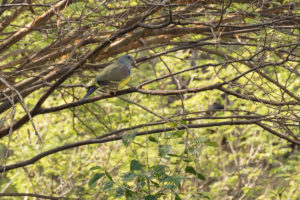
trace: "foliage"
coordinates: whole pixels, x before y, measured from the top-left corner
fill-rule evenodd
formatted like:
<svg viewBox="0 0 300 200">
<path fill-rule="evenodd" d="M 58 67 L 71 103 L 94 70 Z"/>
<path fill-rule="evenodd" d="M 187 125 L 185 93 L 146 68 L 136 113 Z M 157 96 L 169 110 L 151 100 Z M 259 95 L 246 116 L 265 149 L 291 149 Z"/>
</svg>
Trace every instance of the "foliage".
<svg viewBox="0 0 300 200">
<path fill-rule="evenodd" d="M 0 173 L 0 197 L 11 199 L 18 195 L 40 198 L 42 194 L 52 198 L 156 200 L 165 199 L 299 199 L 300 124 L 299 11 L 300 3 L 291 1 L 127 1 L 34 0 L 21 2 L 12 0 L 2 2 L 0 9 L 0 103 Z M 125 53 L 133 55 L 139 68 L 134 69 L 130 82 L 126 88 L 116 92 L 106 93 L 99 92 L 85 101 L 81 101 L 91 80 L 106 66 Z"/>
</svg>

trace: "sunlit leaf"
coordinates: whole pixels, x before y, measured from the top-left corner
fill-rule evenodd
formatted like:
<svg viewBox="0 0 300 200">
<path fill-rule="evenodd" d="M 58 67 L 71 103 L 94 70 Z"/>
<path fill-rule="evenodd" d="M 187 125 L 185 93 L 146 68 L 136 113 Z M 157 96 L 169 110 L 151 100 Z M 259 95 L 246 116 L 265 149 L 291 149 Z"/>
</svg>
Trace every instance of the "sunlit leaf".
<svg viewBox="0 0 300 200">
<path fill-rule="evenodd" d="M 135 136 L 135 133 L 130 133 L 132 134 L 126 134 L 122 137 L 122 141 L 125 146 L 129 146 L 131 142 L 133 142 L 135 138 L 136 134 Z"/>
<path fill-rule="evenodd" d="M 126 173 L 122 175 L 122 179 L 124 182 L 128 182 L 133 180 L 137 175 L 131 172 L 127 172 L 129 173 Z"/>
<path fill-rule="evenodd" d="M 113 186 L 114 182 L 113 184 L 113 181 L 106 181 L 105 183 L 104 181 L 103 188 L 104 191 L 110 190 Z"/>
<path fill-rule="evenodd" d="M 206 141 L 203 143 L 209 146 L 216 147 L 218 147 L 218 144 L 216 142 L 210 141 Z"/>
<path fill-rule="evenodd" d="M 156 165 L 152 167 L 150 172 L 155 176 L 159 176 L 157 177 L 165 175 L 165 167 L 167 166 L 163 165 Z"/>
<path fill-rule="evenodd" d="M 159 156 L 163 157 L 168 154 L 171 150 L 171 145 L 160 145 L 158 146 Z"/>
</svg>

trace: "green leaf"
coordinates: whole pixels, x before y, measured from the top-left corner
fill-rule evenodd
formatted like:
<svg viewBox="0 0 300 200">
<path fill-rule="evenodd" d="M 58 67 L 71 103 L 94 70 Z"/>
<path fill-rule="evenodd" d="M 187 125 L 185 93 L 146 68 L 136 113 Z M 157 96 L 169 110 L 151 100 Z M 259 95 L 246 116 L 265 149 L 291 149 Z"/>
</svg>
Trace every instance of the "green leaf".
<svg viewBox="0 0 300 200">
<path fill-rule="evenodd" d="M 181 189 L 181 184 L 180 183 L 182 178 L 178 176 L 172 176 L 172 180 L 175 185 L 176 185 L 178 189 Z"/>
<path fill-rule="evenodd" d="M 158 148 L 159 156 L 163 157 L 168 154 L 171 150 L 171 145 L 159 145 Z"/>
<path fill-rule="evenodd" d="M 206 180 L 205 176 L 199 173 L 197 173 L 197 177 L 201 180 L 205 181 Z"/>
<path fill-rule="evenodd" d="M 204 144 L 205 144 L 212 147 L 218 147 L 218 144 L 215 142 L 209 141 L 205 141 Z"/>
<path fill-rule="evenodd" d="M 158 141 L 155 137 L 151 136 L 148 137 L 149 141 L 153 142 L 158 143 Z"/>
<path fill-rule="evenodd" d="M 153 195 L 149 195 L 145 197 L 145 200 L 156 200 L 156 197 Z"/>
<path fill-rule="evenodd" d="M 156 165 L 152 167 L 150 171 L 150 173 L 157 177 L 159 177 L 165 175 L 165 165 Z"/>
<path fill-rule="evenodd" d="M 160 185 L 157 183 L 151 180 L 150 182 L 156 187 L 159 188 Z"/>
<path fill-rule="evenodd" d="M 175 200 L 181 200 L 181 199 L 177 193 L 175 193 Z"/>
<path fill-rule="evenodd" d="M 105 182 L 104 182 L 103 186 L 103 190 L 106 191 L 110 190 L 113 186 L 114 182 L 112 181 L 107 181 Z"/>
<path fill-rule="evenodd" d="M 188 151 L 189 153 L 194 155 L 200 152 L 200 148 L 197 146 L 190 146 L 189 148 L 188 146 Z"/>
<path fill-rule="evenodd" d="M 188 165 L 185 169 L 185 172 L 191 174 L 195 175 L 196 177 L 200 179 L 205 181 L 206 180 L 204 176 L 204 175 L 201 174 L 197 172 L 194 168 L 195 167 L 189 166 Z"/>
<path fill-rule="evenodd" d="M 269 171 L 269 174 L 272 175 L 278 173 L 280 173 L 282 169 L 280 168 L 282 167 L 273 167 L 275 168 L 271 168 Z"/>
<path fill-rule="evenodd" d="M 162 186 L 164 187 L 163 188 L 170 190 L 173 190 L 177 187 L 173 184 L 166 184 Z"/>
<path fill-rule="evenodd" d="M 127 199 L 133 196 L 134 192 L 130 190 L 126 189 L 125 191 L 125 195 L 126 199 Z"/>
<path fill-rule="evenodd" d="M 120 186 L 122 187 L 118 187 L 116 190 L 116 192 L 115 196 L 118 198 L 122 197 L 125 193 L 125 191 L 124 187 Z"/>
<path fill-rule="evenodd" d="M 139 170 L 143 169 L 142 168 L 142 167 L 139 161 L 135 160 L 132 160 L 130 163 L 130 171 Z"/>
<path fill-rule="evenodd" d="M 134 194 L 134 192 L 128 189 L 125 190 L 125 195 L 126 199 L 130 199 L 131 200 Z"/>
<path fill-rule="evenodd" d="M 96 186 L 96 182 L 106 174 L 103 173 L 97 173 L 93 175 L 93 176 L 88 183 L 89 188 L 92 188 Z"/>
<path fill-rule="evenodd" d="M 139 177 L 137 180 L 137 182 L 136 187 L 140 189 L 141 188 L 142 188 L 146 185 L 145 180 L 145 178 L 143 177 Z"/>
<path fill-rule="evenodd" d="M 106 171 L 105 172 L 106 177 L 110 179 L 112 182 L 113 180 L 110 174 Z"/>
<path fill-rule="evenodd" d="M 211 198 L 203 193 L 196 193 L 202 197 L 207 198 L 205 199 L 209 199 Z"/>
<path fill-rule="evenodd" d="M 197 173 L 195 169 L 191 166 L 187 166 L 185 169 L 185 172 L 191 174 L 196 175 Z"/>
<path fill-rule="evenodd" d="M 180 155 L 172 154 L 167 154 L 168 156 L 173 157 L 182 157 Z"/>
<path fill-rule="evenodd" d="M 170 138 L 168 139 L 176 138 L 180 138 L 184 135 L 185 131 L 183 130 L 178 130 L 178 131 L 167 133 L 165 134 L 165 138 Z"/>
<path fill-rule="evenodd" d="M 165 182 L 174 183 L 175 186 L 180 189 L 181 187 L 180 183 L 182 178 L 178 176 L 165 176 L 161 181 L 161 182 Z"/>
<path fill-rule="evenodd" d="M 172 135 L 175 137 L 179 137 L 178 138 L 183 136 L 185 132 L 185 130 L 179 130 L 175 132 L 174 131 Z"/>
<path fill-rule="evenodd" d="M 93 166 L 95 167 L 92 167 L 88 170 L 91 171 L 99 169 L 102 170 L 102 167 L 98 166 Z"/>
<path fill-rule="evenodd" d="M 186 120 L 182 120 L 181 119 L 180 124 L 186 125 L 187 123 L 187 121 Z"/>
<path fill-rule="evenodd" d="M 136 176 L 137 175 L 131 172 L 129 172 L 124 174 L 123 173 L 122 179 L 124 182 L 128 182 L 133 180 Z"/>
<path fill-rule="evenodd" d="M 126 134 L 122 137 L 122 141 L 125 146 L 129 146 L 131 142 L 133 142 L 135 138 L 136 134 L 134 133 L 130 133 L 132 134 Z"/>
</svg>

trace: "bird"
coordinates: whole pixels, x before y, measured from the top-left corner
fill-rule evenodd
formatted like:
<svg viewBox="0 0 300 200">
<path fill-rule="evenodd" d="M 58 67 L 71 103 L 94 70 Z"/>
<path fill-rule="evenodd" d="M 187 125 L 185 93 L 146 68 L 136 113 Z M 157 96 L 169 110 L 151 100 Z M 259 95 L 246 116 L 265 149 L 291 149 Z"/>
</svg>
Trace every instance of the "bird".
<svg viewBox="0 0 300 200">
<path fill-rule="evenodd" d="M 109 65 L 97 76 L 96 77 L 93 84 L 87 88 L 87 92 L 85 96 L 81 99 L 84 100 L 88 97 L 95 91 L 99 88 L 96 84 L 98 84 L 100 88 L 100 90 L 108 90 L 108 91 L 121 89 L 123 87 L 129 82 L 132 71 L 133 66 L 135 66 L 135 61 L 130 55 L 126 54 L 117 59 L 117 61 Z"/>
</svg>

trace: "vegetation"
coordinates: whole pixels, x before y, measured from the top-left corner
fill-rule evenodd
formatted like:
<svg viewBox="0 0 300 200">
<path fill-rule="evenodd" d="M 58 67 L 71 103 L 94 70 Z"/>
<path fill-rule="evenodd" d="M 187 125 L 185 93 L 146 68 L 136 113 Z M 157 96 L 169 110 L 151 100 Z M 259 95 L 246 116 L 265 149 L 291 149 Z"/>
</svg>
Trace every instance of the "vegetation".
<svg viewBox="0 0 300 200">
<path fill-rule="evenodd" d="M 0 199 L 24 199 L 25 195 L 33 199 L 141 199 L 149 200 L 178 199 L 300 199 L 300 152 L 300 83 L 299 2 L 286 0 L 263 1 L 231 0 L 202 1 L 190 0 L 149 1 L 43 0 L 3 0 L 0 9 L 0 102 L 0 173 Z M 125 53 L 132 55 L 137 64 L 129 83 L 124 89 L 109 93 L 98 92 L 85 100 L 81 100 L 91 80 L 106 66 Z"/>
</svg>

